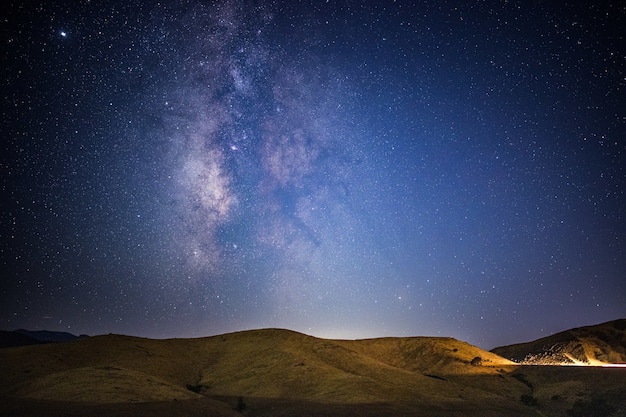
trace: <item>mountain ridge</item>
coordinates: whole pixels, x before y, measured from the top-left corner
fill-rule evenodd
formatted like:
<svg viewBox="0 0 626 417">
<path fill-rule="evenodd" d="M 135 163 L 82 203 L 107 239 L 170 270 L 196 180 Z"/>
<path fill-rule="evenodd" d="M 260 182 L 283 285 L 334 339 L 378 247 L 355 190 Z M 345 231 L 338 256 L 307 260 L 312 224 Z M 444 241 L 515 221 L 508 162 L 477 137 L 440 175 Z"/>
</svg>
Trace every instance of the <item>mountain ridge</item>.
<svg viewBox="0 0 626 417">
<path fill-rule="evenodd" d="M 10 331 L 0 330 L 0 348 L 14 347 L 47 343 L 60 343 L 72 341 L 81 338 L 90 337 L 86 335 L 77 336 L 68 332 L 64 332 L 44 330 L 37 330 L 15 329 L 17 330 Z"/>
</svg>

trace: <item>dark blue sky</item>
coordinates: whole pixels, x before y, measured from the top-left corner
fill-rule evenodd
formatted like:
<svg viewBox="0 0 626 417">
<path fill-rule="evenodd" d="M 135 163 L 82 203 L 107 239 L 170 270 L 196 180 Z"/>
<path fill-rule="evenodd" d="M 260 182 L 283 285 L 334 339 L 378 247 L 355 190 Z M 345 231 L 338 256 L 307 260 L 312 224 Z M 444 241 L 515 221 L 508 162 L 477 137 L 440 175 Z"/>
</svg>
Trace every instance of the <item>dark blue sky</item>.
<svg viewBox="0 0 626 417">
<path fill-rule="evenodd" d="M 530 340 L 571 327 L 626 317 L 626 144 L 625 47 L 626 7 L 616 0 L 591 4 L 514 1 L 452 2 L 325 2 L 165 1 L 156 5 L 97 0 L 79 2 L 11 2 L 2 29 L 2 195 L 0 327 L 59 330 L 90 334 L 114 332 L 153 337 L 196 337 L 249 328 L 283 327 L 322 337 L 343 338 L 425 335 L 452 336 L 486 348 Z"/>
</svg>

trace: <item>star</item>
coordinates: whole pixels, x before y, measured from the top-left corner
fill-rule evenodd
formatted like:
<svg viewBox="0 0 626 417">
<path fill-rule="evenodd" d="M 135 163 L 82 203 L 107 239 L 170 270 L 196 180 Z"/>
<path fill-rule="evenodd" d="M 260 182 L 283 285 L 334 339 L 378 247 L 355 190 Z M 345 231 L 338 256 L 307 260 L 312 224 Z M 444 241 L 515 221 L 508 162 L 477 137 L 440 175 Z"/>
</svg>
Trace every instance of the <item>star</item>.
<svg viewBox="0 0 626 417">
<path fill-rule="evenodd" d="M 56 41 L 57 47 L 21 47 L 17 38 L 6 47 L 7 74 L 1 103 L 7 139 L 0 154 L 1 238 L 0 323 L 9 328 L 49 326 L 51 315 L 85 334 L 118 332 L 163 338 L 237 330 L 254 326 L 306 329 L 354 329 L 351 335 L 445 334 L 490 347 L 515 342 L 545 318 L 550 331 L 610 320 L 625 314 L 626 158 L 622 139 L 624 98 L 620 90 L 624 47 L 612 34 L 624 18 L 605 5 L 576 5 L 564 11 L 547 3 L 540 11 L 503 2 L 451 8 L 432 0 L 379 7 L 375 1 L 359 2 L 359 7 L 335 1 L 321 9 L 311 0 L 287 8 L 268 2 L 188 0 L 184 2 L 108 8 L 74 7 L 59 3 L 49 10 L 54 26 L 40 32 L 41 10 L 16 7 L 16 33 L 28 33 L 34 46 Z M 175 313 L 146 315 L 145 310 L 169 312 L 177 305 Z"/>
</svg>

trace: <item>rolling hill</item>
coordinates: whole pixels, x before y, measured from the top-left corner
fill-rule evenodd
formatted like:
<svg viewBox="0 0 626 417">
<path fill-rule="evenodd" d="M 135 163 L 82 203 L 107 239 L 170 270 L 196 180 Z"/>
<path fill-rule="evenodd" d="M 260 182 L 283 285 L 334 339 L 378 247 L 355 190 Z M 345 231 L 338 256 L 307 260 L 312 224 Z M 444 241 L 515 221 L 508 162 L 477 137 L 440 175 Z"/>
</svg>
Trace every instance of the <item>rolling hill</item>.
<svg viewBox="0 0 626 417">
<path fill-rule="evenodd" d="M 543 338 L 530 342 L 495 348 L 492 352 L 521 364 L 536 365 L 597 365 L 621 363 L 626 363 L 626 319 L 621 319 L 600 324 L 571 329 Z"/>
<path fill-rule="evenodd" d="M 327 340 L 279 328 L 239 332 L 204 338 L 157 340 L 118 335 L 97 336 L 61 343 L 0 349 L 0 415 L 41 416 L 116 415 L 185 416 L 200 415 L 223 416 L 317 416 L 340 415 L 381 416 L 502 416 L 564 415 L 576 402 L 600 395 L 616 410 L 626 410 L 626 373 L 619 369 L 548 367 L 525 367 L 461 341 L 450 338 L 415 337 L 356 340 Z M 608 373 L 618 376 L 618 383 L 605 379 Z"/>
</svg>

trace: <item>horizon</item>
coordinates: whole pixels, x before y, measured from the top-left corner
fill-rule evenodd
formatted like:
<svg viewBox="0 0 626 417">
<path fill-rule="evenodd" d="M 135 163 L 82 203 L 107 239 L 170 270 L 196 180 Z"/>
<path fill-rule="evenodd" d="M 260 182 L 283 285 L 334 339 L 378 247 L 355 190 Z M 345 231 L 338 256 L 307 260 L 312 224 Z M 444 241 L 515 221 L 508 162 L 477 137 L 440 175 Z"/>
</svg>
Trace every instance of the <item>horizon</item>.
<svg viewBox="0 0 626 417">
<path fill-rule="evenodd" d="M 113 335 L 143 338 L 155 340 L 194 339 L 217 337 L 225 335 L 246 332 L 269 330 L 280 330 L 297 333 L 320 339 L 333 340 L 367 340 L 393 338 L 452 338 L 479 348 L 486 351 L 490 351 L 496 348 L 532 342 L 542 338 L 552 336 L 559 333 L 583 327 L 599 325 L 619 320 L 626 320 L 626 317 L 598 323 L 594 323 L 558 330 L 552 333 L 533 339 L 526 340 L 494 346 L 490 348 L 476 345 L 453 335 L 417 335 L 397 336 L 389 335 L 351 338 L 349 337 L 328 337 L 311 334 L 306 332 L 287 328 L 275 327 L 251 328 L 229 331 L 221 333 L 183 337 L 174 336 L 172 337 L 152 337 L 134 334 L 118 333 L 106 333 L 88 334 L 84 333 L 78 334 L 63 330 L 37 329 L 23 329 L 3 330 L 9 332 L 17 332 L 21 330 L 28 332 L 49 332 L 70 334 L 78 338 L 83 336 L 90 337 Z"/>
<path fill-rule="evenodd" d="M 8 6 L 3 56 L 5 75 L 0 213 L 0 327 L 53 328 L 71 332 L 137 334 L 155 338 L 218 334 L 246 328 L 286 328 L 312 335 L 355 337 L 423 335 L 453 337 L 485 348 L 536 339 L 564 329 L 626 317 L 626 98 L 623 79 L 626 15 L 616 4 L 578 4 L 565 8 L 550 3 L 488 2 L 479 4 L 432 1 L 409 3 L 277 2 L 170 0 L 148 5 L 109 0 L 70 4 L 55 0 Z"/>
</svg>

